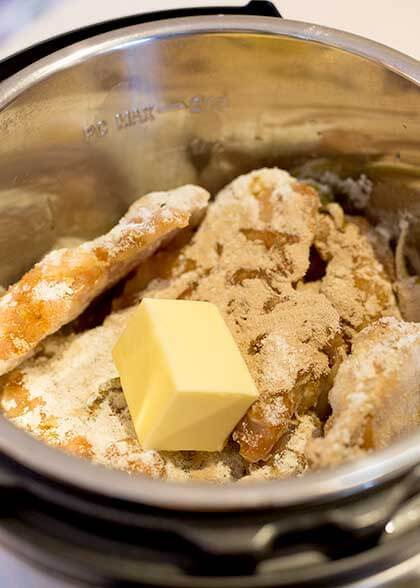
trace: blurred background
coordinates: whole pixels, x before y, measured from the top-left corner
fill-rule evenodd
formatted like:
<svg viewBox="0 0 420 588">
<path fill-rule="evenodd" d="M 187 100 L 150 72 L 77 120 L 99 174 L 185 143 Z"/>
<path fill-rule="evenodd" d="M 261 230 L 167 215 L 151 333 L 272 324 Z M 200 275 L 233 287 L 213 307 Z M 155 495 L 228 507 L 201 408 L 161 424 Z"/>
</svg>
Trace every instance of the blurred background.
<svg viewBox="0 0 420 588">
<path fill-rule="evenodd" d="M 245 4 L 245 0 L 206 0 L 175 0 L 0 0 L 0 59 L 46 38 L 86 25 L 122 16 L 149 11 L 192 6 L 215 5 L 234 5 L 239 6 Z M 310 22 L 333 27 L 365 36 L 390 46 L 420 60 L 420 38 L 418 32 L 420 0 L 354 0 L 350 2 L 346 0 L 272 0 L 285 18 Z"/>
</svg>

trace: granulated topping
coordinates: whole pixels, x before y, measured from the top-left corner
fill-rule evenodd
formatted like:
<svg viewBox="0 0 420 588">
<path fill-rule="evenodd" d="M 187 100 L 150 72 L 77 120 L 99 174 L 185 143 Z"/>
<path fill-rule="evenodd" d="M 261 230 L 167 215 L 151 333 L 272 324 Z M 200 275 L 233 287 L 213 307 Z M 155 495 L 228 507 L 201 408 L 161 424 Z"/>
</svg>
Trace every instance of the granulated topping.
<svg viewBox="0 0 420 588">
<path fill-rule="evenodd" d="M 144 463 L 143 453 L 138 445 L 126 404 L 119 384 L 118 375 L 111 356 L 112 347 L 122 330 L 131 310 L 109 316 L 102 326 L 78 335 L 63 336 L 58 334 L 46 340 L 36 357 L 28 361 L 18 370 L 9 375 L 3 391 L 2 406 L 5 415 L 18 425 L 51 444 L 90 458 L 95 462 L 110 465 L 112 456 L 116 467 L 127 470 L 142 471 Z M 155 459 L 157 466 L 161 461 L 156 453 Z"/>
<path fill-rule="evenodd" d="M 328 298 L 339 313 L 342 321 L 345 335 L 350 338 L 357 332 L 372 322 L 383 316 L 391 316 L 400 317 L 391 284 L 382 265 L 376 258 L 368 236 L 360 231 L 358 224 L 352 222 L 350 216 L 343 228 L 337 228 L 332 218 L 326 215 L 320 215 L 314 243 L 321 256 L 328 264 L 325 275 L 320 286 L 320 292 Z"/>
<path fill-rule="evenodd" d="M 142 473 L 151 477 L 177 481 L 186 480 L 204 480 L 218 482 L 235 481 L 248 474 L 248 465 L 240 456 L 235 445 L 230 443 L 222 453 L 188 452 L 167 452 L 143 451 L 137 439 L 111 356 L 111 350 L 133 310 L 129 309 L 120 313 L 115 313 L 106 320 L 104 325 L 81 334 L 68 336 L 56 335 L 49 338 L 38 351 L 38 357 L 28 360 L 21 369 L 8 374 L 1 401 L 3 413 L 13 422 L 49 444 L 101 464 L 133 473 Z M 285 471 L 289 469 L 289 455 L 284 453 Z M 281 468 L 283 456 L 279 456 L 277 469 Z"/>
<path fill-rule="evenodd" d="M 308 440 L 319 434 L 321 425 L 313 411 L 323 403 L 339 366 L 356 332 L 379 317 L 398 314 L 389 281 L 375 255 L 367 235 L 343 213 L 338 203 L 322 209 L 317 192 L 278 169 L 257 171 L 237 179 L 219 194 L 196 233 L 189 229 L 180 232 L 175 240 L 144 261 L 114 303 L 114 312 L 101 326 L 77 335 L 58 335 L 48 338 L 35 356 L 7 377 L 2 402 L 4 413 L 16 424 L 49 443 L 107 466 L 173 480 L 210 480 L 218 482 L 262 478 L 276 478 L 302 474 L 307 469 L 306 448 Z M 138 443 L 111 358 L 111 350 L 133 309 L 121 310 L 146 296 L 206 300 L 218 306 L 234 336 L 260 391 L 260 397 L 236 429 L 234 438 L 240 445 L 241 455 L 232 439 L 222 453 L 183 452 L 171 453 L 144 452 Z M 60 251 L 49 255 L 59 268 Z M 84 251 L 99 251 L 90 245 L 81 246 Z M 114 254 L 110 244 L 105 256 Z"/>
<path fill-rule="evenodd" d="M 64 281 L 58 282 L 49 282 L 42 279 L 33 289 L 32 294 L 34 299 L 41 301 L 61 300 L 67 296 L 71 296 L 74 292 L 72 288 Z"/>
<path fill-rule="evenodd" d="M 296 413 L 316 405 L 319 395 L 330 383 L 330 374 L 344 354 L 343 332 L 350 340 L 355 332 L 379 316 L 398 313 L 391 287 L 376 259 L 369 241 L 351 221 L 346 221 L 339 205 L 330 206 L 328 212 L 320 212 L 320 199 L 312 188 L 299 183 L 285 172 L 275 169 L 264 169 L 240 177 L 222 191 L 210 207 L 206 217 L 190 244 L 180 250 L 169 271 L 164 276 L 156 263 L 155 276 L 145 288 L 143 268 L 126 286 L 131 303 L 136 284 L 141 284 L 137 296 L 180 298 L 209 301 L 217 304 L 237 341 L 260 391 L 260 397 L 237 428 L 234 437 L 240 444 L 242 454 L 249 462 L 266 459 L 281 436 L 289 431 Z M 309 268 L 312 247 L 316 247 L 320 256 L 326 263 L 326 273 L 315 283 L 304 283 Z M 124 294 L 118 305 L 124 304 Z"/>
</svg>

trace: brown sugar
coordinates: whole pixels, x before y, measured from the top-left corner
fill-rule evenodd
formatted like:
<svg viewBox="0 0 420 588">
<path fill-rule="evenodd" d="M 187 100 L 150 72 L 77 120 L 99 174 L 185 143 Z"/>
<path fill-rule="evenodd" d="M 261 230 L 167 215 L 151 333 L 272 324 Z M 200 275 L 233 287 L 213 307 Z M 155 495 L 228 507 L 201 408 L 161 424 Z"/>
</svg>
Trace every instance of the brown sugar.
<svg viewBox="0 0 420 588">
<path fill-rule="evenodd" d="M 173 243 L 164 247 L 143 263 L 125 285 L 123 293 L 113 303 L 114 311 L 101 326 L 73 335 L 58 334 L 47 339 L 37 354 L 8 376 L 2 400 L 3 412 L 16 424 L 49 443 L 88 458 L 93 462 L 135 473 L 172 480 L 207 480 L 217 482 L 302 475 L 307 468 L 306 446 L 323 428 L 316 413 L 324 405 L 338 368 L 345 357 L 356 333 L 366 325 L 383 316 L 399 316 L 389 279 L 377 258 L 368 236 L 335 204 L 322 208 L 317 192 L 279 169 L 262 169 L 236 179 L 215 198 L 197 231 L 188 229 L 180 233 Z M 132 306 L 144 296 L 206 300 L 218 306 L 233 334 L 260 391 L 260 397 L 241 421 L 225 449 L 215 454 L 188 452 L 168 453 L 142 450 L 137 440 L 111 357 L 111 349 L 133 310 Z"/>
<path fill-rule="evenodd" d="M 295 415 L 316 405 L 321 393 L 325 393 L 332 382 L 330 377 L 345 354 L 345 335 L 349 341 L 355 332 L 378 317 L 398 314 L 391 286 L 375 256 L 370 242 L 350 220 L 346 221 L 341 208 L 336 203 L 323 212 L 317 193 L 311 187 L 302 185 L 285 172 L 275 169 L 264 169 L 240 177 L 222 191 L 210 207 L 206 217 L 190 244 L 180 250 L 175 270 L 170 276 L 160 277 L 158 262 L 155 269 L 156 276 L 146 288 L 139 290 L 137 297 L 150 296 L 207 300 L 218 305 L 233 333 L 260 391 L 260 398 L 251 408 L 234 433 L 234 438 L 240 443 L 242 455 L 251 462 L 267 459 L 278 440 L 290 430 Z M 316 282 L 304 283 L 309 267 L 313 246 L 326 263 L 325 275 Z M 136 276 L 126 287 L 132 294 Z M 187 265 L 192 268 L 188 271 L 178 271 Z M 119 303 L 124 305 L 124 294 Z"/>
</svg>

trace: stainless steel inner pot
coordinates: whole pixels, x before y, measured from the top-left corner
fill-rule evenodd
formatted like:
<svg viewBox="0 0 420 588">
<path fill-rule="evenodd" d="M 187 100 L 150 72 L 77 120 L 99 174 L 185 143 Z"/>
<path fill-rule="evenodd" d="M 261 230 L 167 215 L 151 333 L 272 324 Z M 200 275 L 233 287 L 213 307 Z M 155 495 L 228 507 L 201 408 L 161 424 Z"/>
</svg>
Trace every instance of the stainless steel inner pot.
<svg viewBox="0 0 420 588">
<path fill-rule="evenodd" d="M 290 169 L 307 160 L 321 159 L 344 176 L 365 173 L 374 181 L 370 215 L 407 212 L 420 219 L 420 63 L 378 44 L 356 36 L 313 25 L 270 18 L 205 16 L 163 22 L 119 30 L 70 46 L 24 69 L 0 84 L 0 283 L 5 286 L 18 278 L 61 237 L 92 237 L 109 228 L 139 194 L 195 182 L 214 192 L 237 175 L 262 166 L 278 166 Z M 299 479 L 217 487 L 199 483 L 189 487 L 133 477 L 101 468 L 51 449 L 0 419 L 0 450 L 30 471 L 67 485 L 143 504 L 186 510 L 229 510 L 320 503 L 369 490 L 410 472 L 410 480 L 418 480 L 412 469 L 420 462 L 420 433 L 354 464 Z M 26 478 L 21 484 L 36 492 L 36 478 Z"/>
</svg>

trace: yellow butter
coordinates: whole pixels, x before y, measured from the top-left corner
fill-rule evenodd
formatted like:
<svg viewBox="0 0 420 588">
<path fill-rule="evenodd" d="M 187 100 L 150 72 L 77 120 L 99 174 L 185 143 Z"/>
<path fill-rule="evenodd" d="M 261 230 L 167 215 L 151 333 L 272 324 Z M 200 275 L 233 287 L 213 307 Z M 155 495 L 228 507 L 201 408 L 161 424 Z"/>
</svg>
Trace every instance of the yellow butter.
<svg viewBox="0 0 420 588">
<path fill-rule="evenodd" d="M 139 440 L 144 449 L 169 450 L 192 450 L 215 451 L 221 450 L 232 430 L 258 395 L 254 382 L 229 330 L 216 306 L 205 302 L 159 299 L 143 299 L 115 346 L 113 350 L 113 358 L 120 375 L 122 386 Z"/>
</svg>

